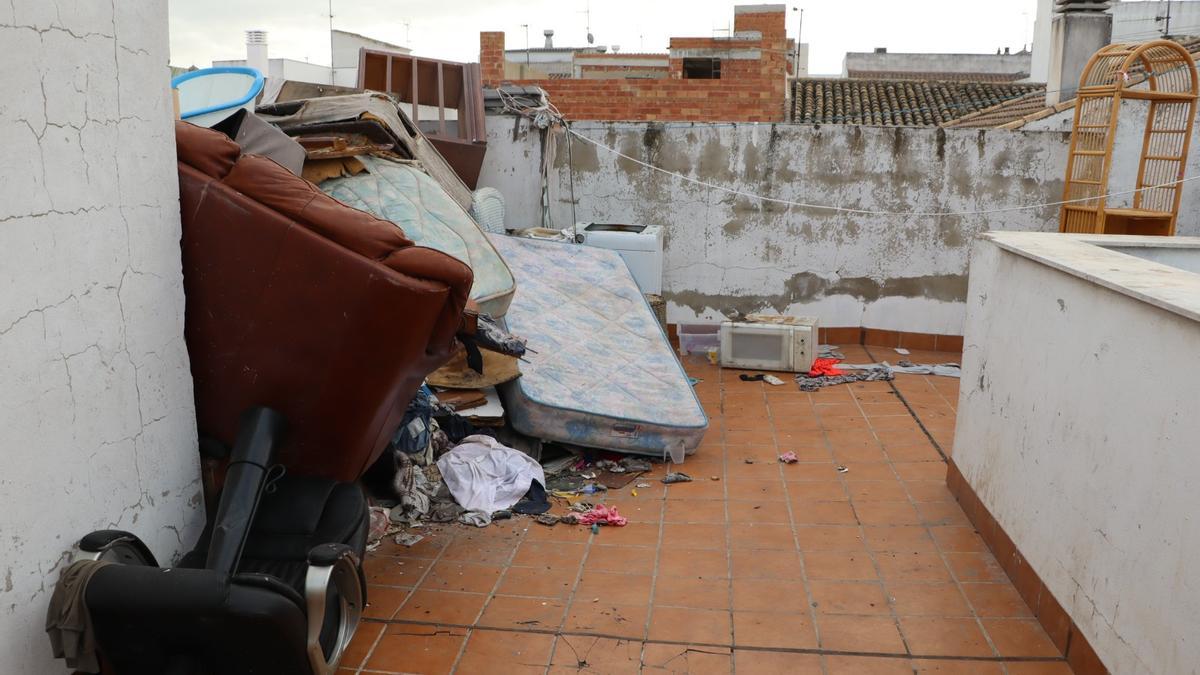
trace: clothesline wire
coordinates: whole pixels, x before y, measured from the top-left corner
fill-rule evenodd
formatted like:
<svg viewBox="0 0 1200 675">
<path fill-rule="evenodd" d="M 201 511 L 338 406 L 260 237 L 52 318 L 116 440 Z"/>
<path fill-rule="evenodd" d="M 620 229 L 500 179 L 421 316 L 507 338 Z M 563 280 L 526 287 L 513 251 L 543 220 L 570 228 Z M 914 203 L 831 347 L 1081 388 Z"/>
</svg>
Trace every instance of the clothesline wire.
<svg viewBox="0 0 1200 675">
<path fill-rule="evenodd" d="M 1139 193 L 1149 190 L 1167 188 L 1200 179 L 1200 175 L 1186 177 L 1154 185 L 1097 195 L 1028 205 L 999 207 L 990 209 L 955 211 L 921 211 L 897 212 L 862 209 L 797 201 L 767 196 L 706 181 L 669 170 L 629 155 L 578 132 L 571 125 L 551 103 L 545 103 L 539 106 L 530 106 L 522 104 L 509 94 L 499 91 L 499 95 L 507 110 L 532 119 L 536 122 L 540 119 L 545 127 L 552 123 L 561 124 L 569 135 L 647 169 L 693 184 L 713 190 L 762 202 L 792 207 L 859 215 L 882 216 L 901 218 L 922 217 L 964 217 L 1034 210 L 1095 201 Z"/>
<path fill-rule="evenodd" d="M 1164 188 L 1199 179 L 1200 176 L 1191 176 L 1160 184 L 1127 190 L 1112 192 L 1100 195 L 1028 205 L 1004 207 L 991 209 L 960 211 L 928 211 L 894 212 L 852 208 L 795 201 L 761 195 L 743 190 L 712 183 L 665 169 L 626 154 L 581 134 L 568 126 L 567 132 L 579 139 L 646 168 L 710 189 L 763 202 L 815 210 L 822 210 L 861 215 L 904 217 L 960 217 L 1042 209 L 1139 193 L 1143 191 Z"/>
</svg>

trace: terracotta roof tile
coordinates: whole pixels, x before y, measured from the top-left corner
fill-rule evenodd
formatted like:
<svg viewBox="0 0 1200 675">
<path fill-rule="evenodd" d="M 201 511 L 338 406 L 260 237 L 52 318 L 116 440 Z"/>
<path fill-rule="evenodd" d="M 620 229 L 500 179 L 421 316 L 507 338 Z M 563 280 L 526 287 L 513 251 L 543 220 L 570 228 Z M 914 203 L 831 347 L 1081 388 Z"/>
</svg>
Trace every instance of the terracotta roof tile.
<svg viewBox="0 0 1200 675">
<path fill-rule="evenodd" d="M 1001 128 L 1012 129 L 1019 128 L 1025 124 L 1074 107 L 1074 99 L 1062 102 L 1054 106 L 1046 106 L 1044 94 L 1038 95 L 1032 93 L 1023 97 L 1003 102 L 980 111 L 945 122 L 941 125 L 948 128 L 985 128 L 992 129 Z M 1196 58 L 1200 58 L 1200 36 L 1179 36 L 1172 38 L 1188 50 Z"/>
<path fill-rule="evenodd" d="M 1023 85 L 1004 83 L 904 80 L 799 79 L 793 82 L 793 121 L 803 123 L 900 126 L 936 126 L 970 113 L 1043 89 L 1043 85 Z"/>
</svg>

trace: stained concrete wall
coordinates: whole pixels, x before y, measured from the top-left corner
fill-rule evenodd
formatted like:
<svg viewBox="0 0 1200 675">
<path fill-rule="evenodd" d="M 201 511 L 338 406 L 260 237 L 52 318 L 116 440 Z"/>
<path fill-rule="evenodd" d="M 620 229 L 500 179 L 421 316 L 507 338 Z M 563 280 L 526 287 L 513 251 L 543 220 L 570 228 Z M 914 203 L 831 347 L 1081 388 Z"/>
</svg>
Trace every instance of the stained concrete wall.
<svg viewBox="0 0 1200 675">
<path fill-rule="evenodd" d="M 0 76 L 0 278 L 0 516 L 0 673 L 66 673 L 63 662 L 53 660 L 43 627 L 48 598 L 77 538 L 92 530 L 111 527 L 136 531 L 161 559 L 169 561 L 194 541 L 203 520 L 191 381 L 182 335 L 184 306 L 180 266 L 180 232 L 167 51 L 166 0 L 104 2 L 17 0 L 0 4 L 0 39 L 7 59 Z"/>
<path fill-rule="evenodd" d="M 1059 226 L 1057 207 L 981 215 L 945 217 L 847 214 L 766 203 L 656 172 L 576 138 L 571 144 L 570 163 L 565 139 L 560 139 L 549 183 L 551 225 L 568 228 L 574 221 L 658 224 L 667 228 L 664 288 L 671 322 L 715 321 L 733 310 L 816 314 L 825 326 L 856 326 L 944 334 L 961 334 L 970 242 L 977 233 L 992 229 L 1053 231 Z M 608 147 L 694 180 L 785 200 L 892 213 L 977 211 L 1060 200 L 1068 135 L 1060 132 L 1023 132 L 803 125 L 598 123 L 577 122 L 574 129 Z M 488 119 L 489 147 L 480 184 L 499 188 L 506 197 L 508 227 L 541 226 L 540 166 L 545 144 L 542 133 L 511 117 L 495 116 Z"/>
<path fill-rule="evenodd" d="M 1200 591 L 1195 582 L 1195 562 L 1200 556 L 1200 525 L 1194 515 L 1200 468 L 1196 458 L 1200 419 L 1192 411 L 1200 368 L 1194 350 L 1200 339 L 1200 323 L 1003 249 L 989 241 L 979 241 L 973 254 L 960 396 L 953 459 L 976 494 L 1113 673 L 1194 673 L 1200 661 L 1200 644 L 1194 637 L 1200 629 Z M 1197 285 L 1194 275 L 1180 270 L 1175 276 L 1158 272 L 1143 278 L 1181 294 Z M 1101 273 L 1132 268 L 1115 253 L 1098 252 Z"/>
</svg>

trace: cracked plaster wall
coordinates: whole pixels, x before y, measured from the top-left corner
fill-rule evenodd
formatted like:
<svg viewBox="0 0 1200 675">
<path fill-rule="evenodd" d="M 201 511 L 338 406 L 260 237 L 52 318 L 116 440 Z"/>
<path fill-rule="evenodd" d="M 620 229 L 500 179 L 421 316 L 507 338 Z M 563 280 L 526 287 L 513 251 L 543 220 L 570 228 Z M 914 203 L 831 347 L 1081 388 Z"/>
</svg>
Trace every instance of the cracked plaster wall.
<svg viewBox="0 0 1200 675">
<path fill-rule="evenodd" d="M 49 594 L 77 538 L 94 529 L 120 527 L 140 535 L 161 560 L 170 561 L 195 540 L 203 519 L 191 379 L 182 335 L 184 303 L 180 265 L 180 228 L 167 53 L 166 0 L 0 0 L 0 42 L 7 60 L 0 75 L 0 259 L 0 443 L 5 465 L 0 477 L 0 546 L 0 672 L 29 674 L 66 672 L 62 661 L 54 661 L 42 626 Z"/>
<path fill-rule="evenodd" d="M 1200 662 L 1200 586 L 1193 568 L 1200 555 L 1200 524 L 1194 516 L 1200 469 L 1196 456 L 1200 419 L 1192 413 L 1200 366 L 1195 354 L 1200 324 L 1005 250 L 988 240 L 979 240 L 973 253 L 960 397 L 953 458 L 968 483 L 1113 673 L 1195 673 Z"/>
<path fill-rule="evenodd" d="M 1057 207 L 969 216 L 911 217 L 847 214 L 764 203 L 655 172 L 577 139 L 572 142 L 570 165 L 564 137 L 559 139 L 549 187 L 551 226 L 561 228 L 578 222 L 618 222 L 663 225 L 667 232 L 664 287 L 672 323 L 715 321 L 732 310 L 814 314 L 827 326 L 855 326 L 943 334 L 961 334 L 970 243 L 977 233 L 990 230 L 1057 230 Z M 1025 132 L 807 125 L 576 122 L 579 132 L 623 153 L 699 181 L 784 200 L 888 212 L 976 211 L 1061 200 L 1068 135 L 1053 131 Z M 508 228 L 542 226 L 540 167 L 545 144 L 542 134 L 511 115 L 488 117 L 488 150 L 480 183 L 500 189 L 506 200 Z M 1179 224 L 1182 234 L 1198 232 L 1194 219 L 1184 217 Z M 1182 212 L 1199 197 L 1190 185 Z"/>
</svg>

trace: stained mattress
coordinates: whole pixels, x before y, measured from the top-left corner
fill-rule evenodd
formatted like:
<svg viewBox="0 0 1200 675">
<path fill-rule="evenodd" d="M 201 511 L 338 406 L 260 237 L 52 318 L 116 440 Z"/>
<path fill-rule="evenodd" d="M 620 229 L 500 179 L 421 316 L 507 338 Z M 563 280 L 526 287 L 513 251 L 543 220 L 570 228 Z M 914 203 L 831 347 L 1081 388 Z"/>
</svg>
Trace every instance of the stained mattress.
<svg viewBox="0 0 1200 675">
<path fill-rule="evenodd" d="M 667 338 L 621 257 L 614 251 L 572 244 L 488 235 L 512 270 L 520 288 L 504 321 L 512 332 L 527 338 L 534 353 L 527 354 L 520 378 L 499 387 L 508 417 L 517 431 L 541 439 L 657 457 L 670 456 L 679 461 L 699 445 L 707 428 L 707 418 Z"/>
<path fill-rule="evenodd" d="M 507 265 L 476 223 L 446 192 L 436 181 L 414 164 L 368 156 L 359 156 L 367 170 L 354 176 L 335 178 L 321 182 L 320 188 L 334 198 L 396 224 L 418 245 L 442 251 L 469 265 L 475 274 L 471 295 L 482 310 L 496 317 L 504 317 L 514 292 L 514 278 Z"/>
</svg>

